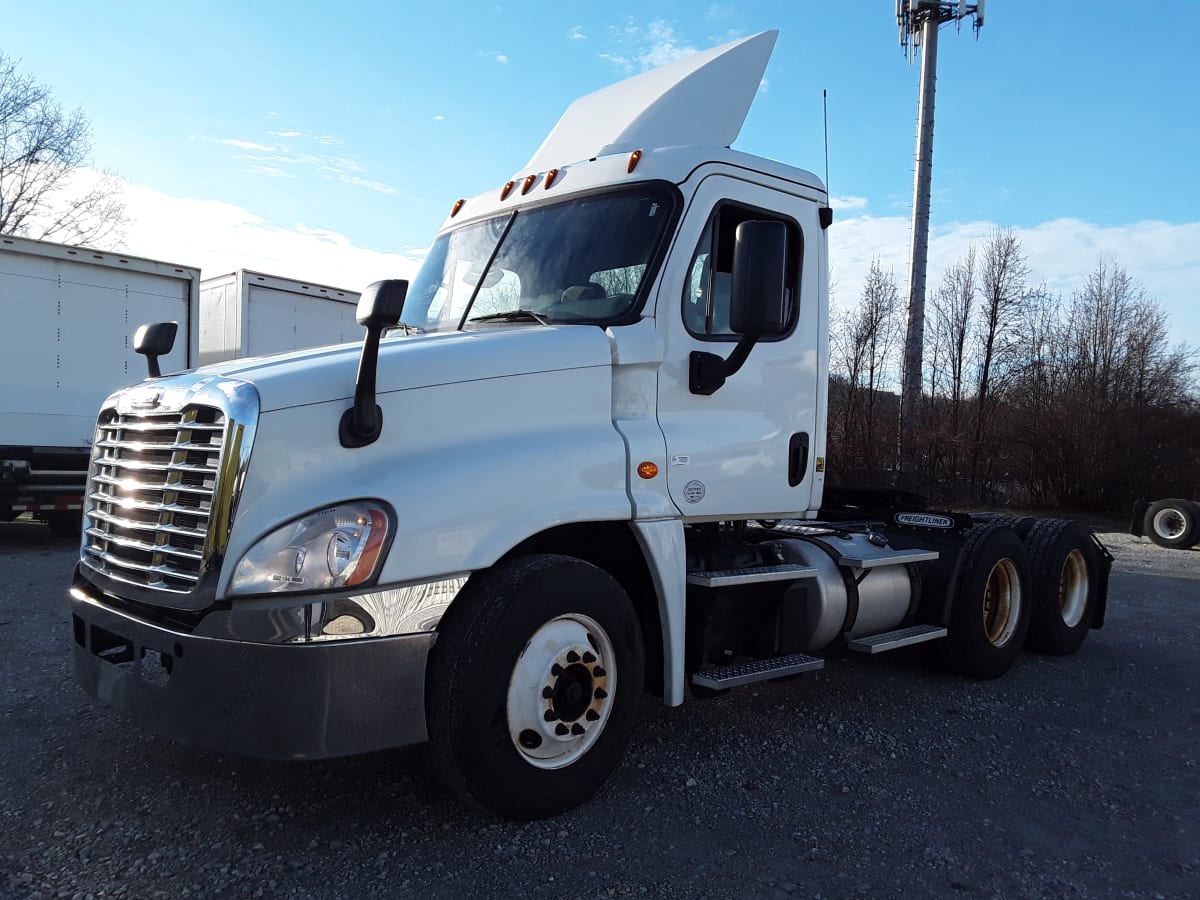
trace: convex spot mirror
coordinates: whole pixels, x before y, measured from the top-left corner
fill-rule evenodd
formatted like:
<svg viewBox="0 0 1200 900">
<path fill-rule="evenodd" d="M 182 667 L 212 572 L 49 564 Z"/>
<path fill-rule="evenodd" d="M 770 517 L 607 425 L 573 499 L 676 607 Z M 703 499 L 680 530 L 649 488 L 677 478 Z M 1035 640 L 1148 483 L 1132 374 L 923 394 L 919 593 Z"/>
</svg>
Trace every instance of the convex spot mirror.
<svg viewBox="0 0 1200 900">
<path fill-rule="evenodd" d="M 760 337 L 781 335 L 787 328 L 787 247 L 788 241 L 787 224 L 777 221 L 744 221 L 736 228 L 731 293 L 730 327 L 733 331 L 745 337 Z"/>
</svg>

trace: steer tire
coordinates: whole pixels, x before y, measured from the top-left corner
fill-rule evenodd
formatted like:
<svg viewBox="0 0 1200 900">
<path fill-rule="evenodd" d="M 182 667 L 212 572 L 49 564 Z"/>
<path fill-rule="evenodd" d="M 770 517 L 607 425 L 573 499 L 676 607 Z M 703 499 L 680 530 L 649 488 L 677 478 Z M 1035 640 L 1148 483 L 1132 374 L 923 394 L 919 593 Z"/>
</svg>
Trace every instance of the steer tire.
<svg viewBox="0 0 1200 900">
<path fill-rule="evenodd" d="M 1076 522 L 1059 519 L 1048 519 L 1037 522 L 1026 537 L 1025 544 L 1029 555 L 1033 604 L 1030 628 L 1026 643 L 1029 648 L 1049 654 L 1064 655 L 1075 652 L 1086 638 L 1097 604 L 1100 582 L 1098 549 L 1090 535 Z"/>
<path fill-rule="evenodd" d="M 1157 545 L 1169 549 L 1180 549 L 1192 547 L 1200 538 L 1200 509 L 1190 501 L 1182 499 L 1158 500 L 1149 506 L 1145 515 L 1143 529 L 1144 533 Z"/>
<path fill-rule="evenodd" d="M 1025 548 L 1017 534 L 1007 526 L 988 523 L 975 526 L 969 530 L 961 554 L 958 574 L 953 591 L 947 637 L 941 642 L 943 661 L 948 668 L 961 674 L 982 679 L 997 679 L 1011 668 L 1021 650 L 1029 625 L 1029 565 Z"/>
<path fill-rule="evenodd" d="M 631 737 L 643 689 L 644 653 L 638 617 L 626 592 L 607 572 L 576 558 L 543 554 L 515 558 L 474 574 L 442 619 L 430 657 L 426 689 L 426 715 L 433 759 L 447 784 L 464 799 L 509 819 L 530 820 L 554 816 L 588 800 L 618 765 Z"/>
</svg>

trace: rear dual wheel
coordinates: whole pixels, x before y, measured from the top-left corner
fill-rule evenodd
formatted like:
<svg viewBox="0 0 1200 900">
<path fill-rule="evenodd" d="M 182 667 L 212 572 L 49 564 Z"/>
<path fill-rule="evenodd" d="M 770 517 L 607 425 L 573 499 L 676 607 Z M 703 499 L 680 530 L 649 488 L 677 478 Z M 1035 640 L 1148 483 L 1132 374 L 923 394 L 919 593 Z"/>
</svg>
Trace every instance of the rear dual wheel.
<svg viewBox="0 0 1200 900">
<path fill-rule="evenodd" d="M 427 723 L 434 760 L 448 785 L 464 798 L 507 818 L 527 820 L 555 815 L 588 800 L 619 763 L 631 735 L 643 687 L 644 665 L 640 627 L 628 595 L 610 575 L 589 563 L 565 556 L 535 555 L 509 560 L 474 575 L 443 617 L 430 658 L 426 698 Z"/>
<path fill-rule="evenodd" d="M 1030 631 L 1027 642 L 1031 649 L 1053 654 L 1063 655 L 1075 652 L 1085 639 L 1098 606 L 1100 584 L 1098 548 L 1083 526 L 1070 520 L 1048 519 L 1036 522 L 1026 538 L 1026 547 L 1030 558 L 1034 605 Z"/>
<path fill-rule="evenodd" d="M 943 658 L 947 666 L 956 672 L 978 678 L 993 679 L 1005 674 L 1015 661 L 1025 639 L 1030 620 L 1029 561 L 1022 541 L 1010 526 L 989 523 L 975 526 L 967 533 L 952 601 L 951 614 L 947 637 L 942 643 Z"/>
</svg>

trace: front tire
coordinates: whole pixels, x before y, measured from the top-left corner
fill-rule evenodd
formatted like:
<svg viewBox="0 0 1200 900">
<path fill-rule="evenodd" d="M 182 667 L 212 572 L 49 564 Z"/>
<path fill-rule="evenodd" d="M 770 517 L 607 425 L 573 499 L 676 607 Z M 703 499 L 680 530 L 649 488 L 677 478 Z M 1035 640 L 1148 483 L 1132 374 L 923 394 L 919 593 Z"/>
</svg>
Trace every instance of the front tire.
<svg viewBox="0 0 1200 900">
<path fill-rule="evenodd" d="M 946 639 L 942 642 L 944 663 L 952 670 L 976 678 L 993 679 L 1005 674 L 1014 663 L 1024 642 L 1029 625 L 1029 562 L 1023 545 L 1017 534 L 1008 526 L 982 523 L 967 531 L 952 601 L 950 622 Z"/>
<path fill-rule="evenodd" d="M 1096 545 L 1078 524 L 1070 520 L 1048 519 L 1037 522 L 1026 539 L 1026 547 L 1030 557 L 1033 610 L 1027 644 L 1032 649 L 1051 654 L 1064 655 L 1075 652 L 1083 642 L 1091 625 L 1099 588 L 1099 563 Z"/>
<path fill-rule="evenodd" d="M 1159 500 L 1149 506 L 1145 516 L 1143 531 L 1156 545 L 1170 549 L 1181 549 L 1190 547 L 1200 539 L 1200 512 L 1195 504 L 1187 500 L 1178 499 Z"/>
<path fill-rule="evenodd" d="M 438 625 L 438 638 L 431 653 L 426 694 L 426 713 L 433 758 L 447 784 L 462 797 L 510 819 L 531 820 L 559 814 L 588 800 L 619 763 L 633 730 L 643 686 L 644 654 L 638 620 L 628 595 L 610 575 L 589 563 L 566 556 L 534 555 L 509 560 L 474 575 Z"/>
</svg>

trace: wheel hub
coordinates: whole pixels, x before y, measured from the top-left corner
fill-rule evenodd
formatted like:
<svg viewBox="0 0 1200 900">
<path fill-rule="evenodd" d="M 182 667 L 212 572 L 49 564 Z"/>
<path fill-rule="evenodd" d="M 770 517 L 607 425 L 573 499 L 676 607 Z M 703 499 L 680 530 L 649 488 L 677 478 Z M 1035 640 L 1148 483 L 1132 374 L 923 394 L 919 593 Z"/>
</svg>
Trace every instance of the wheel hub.
<svg viewBox="0 0 1200 900">
<path fill-rule="evenodd" d="M 599 736 L 610 715 L 615 686 L 614 653 L 609 636 L 595 620 L 580 613 L 553 618 L 536 631 L 516 661 L 508 688 L 506 708 L 509 730 L 516 748 L 528 762 L 540 768 L 559 768 L 570 764 L 585 754 Z"/>
</svg>

